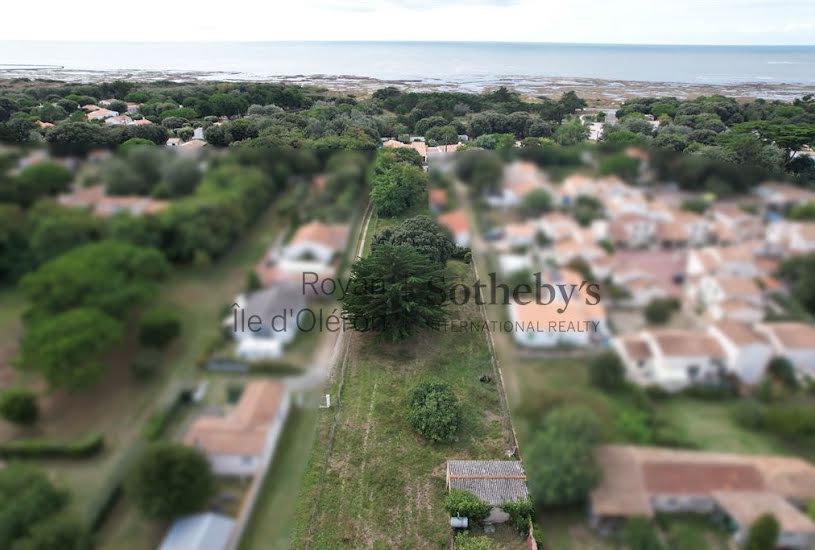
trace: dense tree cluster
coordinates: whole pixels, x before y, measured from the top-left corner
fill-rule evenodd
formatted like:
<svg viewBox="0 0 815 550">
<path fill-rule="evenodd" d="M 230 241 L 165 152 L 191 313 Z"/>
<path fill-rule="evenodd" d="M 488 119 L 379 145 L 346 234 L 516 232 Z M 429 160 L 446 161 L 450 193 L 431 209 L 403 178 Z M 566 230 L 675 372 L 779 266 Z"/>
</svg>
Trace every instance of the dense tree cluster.
<svg viewBox="0 0 815 550">
<path fill-rule="evenodd" d="M 370 197 L 380 216 L 391 217 L 399 215 L 423 203 L 426 197 L 426 192 L 428 181 L 427 175 L 421 167 L 421 159 L 415 150 L 406 148 L 398 149 L 384 149 L 378 154 L 372 170 L 370 185 Z"/>
</svg>

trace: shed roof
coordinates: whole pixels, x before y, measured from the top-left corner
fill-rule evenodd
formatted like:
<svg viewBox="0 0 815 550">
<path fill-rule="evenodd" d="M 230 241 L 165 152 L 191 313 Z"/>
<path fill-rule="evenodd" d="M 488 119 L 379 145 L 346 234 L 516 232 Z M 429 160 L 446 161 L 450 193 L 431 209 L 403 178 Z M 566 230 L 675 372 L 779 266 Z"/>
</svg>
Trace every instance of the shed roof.
<svg viewBox="0 0 815 550">
<path fill-rule="evenodd" d="M 189 550 L 194 549 L 221 550 L 225 549 L 235 523 L 233 519 L 214 513 L 202 513 L 181 518 L 175 521 L 162 542 L 158 550 Z"/>
<path fill-rule="evenodd" d="M 492 506 L 499 506 L 504 503 L 528 498 L 529 494 L 526 483 L 526 476 L 521 461 L 479 460 L 448 460 L 447 468 L 449 487 L 469 491 Z"/>
</svg>

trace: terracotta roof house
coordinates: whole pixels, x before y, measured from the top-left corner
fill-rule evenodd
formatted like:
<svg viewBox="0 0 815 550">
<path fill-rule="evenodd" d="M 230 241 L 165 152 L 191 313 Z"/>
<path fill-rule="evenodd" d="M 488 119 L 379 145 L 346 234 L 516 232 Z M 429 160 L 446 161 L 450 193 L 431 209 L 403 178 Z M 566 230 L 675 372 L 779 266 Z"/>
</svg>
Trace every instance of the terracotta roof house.
<svg viewBox="0 0 815 550">
<path fill-rule="evenodd" d="M 801 459 L 781 456 L 748 455 L 621 445 L 599 446 L 594 453 L 602 472 L 602 482 L 590 493 L 590 523 L 596 528 L 606 530 L 616 526 L 629 517 L 652 516 L 656 513 L 699 513 L 724 515 L 735 529 L 737 540 L 750 525 L 749 520 L 762 511 L 778 511 L 782 528 L 778 544 L 786 548 L 811 548 L 815 527 L 797 507 L 815 497 L 815 466 Z"/>
<path fill-rule="evenodd" d="M 275 283 L 288 281 L 303 285 L 305 273 L 314 273 L 317 279 L 316 287 L 309 287 L 309 291 L 320 287 L 320 281 L 324 281 L 335 276 L 337 261 L 346 248 L 350 229 L 346 224 L 327 224 L 316 220 L 300 226 L 285 246 L 268 250 L 256 266 L 255 270 L 263 285 L 267 286 Z"/>
<path fill-rule="evenodd" d="M 448 197 L 446 189 L 437 188 L 429 189 L 428 198 L 429 206 L 431 210 L 437 213 L 444 211 L 448 204 Z"/>
<path fill-rule="evenodd" d="M 59 204 L 67 207 L 91 209 L 94 215 L 100 217 L 107 217 L 124 212 L 134 216 L 153 215 L 169 207 L 170 202 L 139 196 L 107 196 L 104 185 L 85 187 L 75 187 L 71 193 L 59 195 L 57 199 Z"/>
<path fill-rule="evenodd" d="M 526 475 L 521 462 L 516 460 L 447 460 L 446 482 L 448 490 L 453 489 L 465 490 L 475 495 L 483 501 L 492 506 L 491 515 L 487 518 L 486 523 L 500 523 L 509 520 L 509 515 L 501 509 L 501 505 L 507 503 L 529 498 L 526 482 Z"/>
<path fill-rule="evenodd" d="M 118 112 L 102 108 L 98 108 L 87 113 L 86 118 L 89 120 L 103 120 L 107 118 L 118 116 L 119 114 Z"/>
<path fill-rule="evenodd" d="M 471 237 L 471 230 L 469 220 L 464 210 L 459 209 L 445 213 L 439 216 L 437 221 L 443 226 L 450 230 L 453 235 L 455 242 L 457 246 L 465 247 L 469 246 Z"/>
<path fill-rule="evenodd" d="M 251 476 L 261 471 L 270 462 L 285 421 L 290 406 L 288 391 L 283 383 L 267 379 L 250 381 L 245 387 L 238 403 L 223 416 L 203 415 L 195 419 L 189 427 L 183 438 L 184 444 L 199 448 L 207 455 L 216 474 L 230 476 Z"/>
</svg>

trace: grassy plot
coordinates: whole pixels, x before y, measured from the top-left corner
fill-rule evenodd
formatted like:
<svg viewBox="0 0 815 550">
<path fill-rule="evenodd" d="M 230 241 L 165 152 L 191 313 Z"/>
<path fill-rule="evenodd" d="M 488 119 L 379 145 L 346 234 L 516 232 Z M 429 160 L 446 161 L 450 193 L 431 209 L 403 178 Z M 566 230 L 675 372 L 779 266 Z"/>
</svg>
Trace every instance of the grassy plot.
<svg viewBox="0 0 815 550">
<path fill-rule="evenodd" d="M 326 446 L 335 411 L 322 411 L 318 427 L 318 440 L 307 468 L 303 494 L 295 518 L 293 547 L 298 548 L 435 548 L 447 546 L 450 534 L 443 503 L 445 492 L 445 461 L 450 458 L 501 459 L 508 444 L 498 392 L 494 383 L 482 383 L 479 376 L 493 373 L 485 337 L 482 332 L 424 332 L 401 344 L 382 344 L 369 334 L 354 334 L 345 373 L 332 448 L 327 451 Z M 407 392 L 419 383 L 431 379 L 451 383 L 463 405 L 463 419 L 457 442 L 449 445 L 430 445 L 413 431 L 405 419 Z M 480 313 L 474 303 L 451 307 L 452 318 L 480 320 Z M 470 266 L 453 262 L 450 267 L 462 281 L 472 281 Z"/>
</svg>

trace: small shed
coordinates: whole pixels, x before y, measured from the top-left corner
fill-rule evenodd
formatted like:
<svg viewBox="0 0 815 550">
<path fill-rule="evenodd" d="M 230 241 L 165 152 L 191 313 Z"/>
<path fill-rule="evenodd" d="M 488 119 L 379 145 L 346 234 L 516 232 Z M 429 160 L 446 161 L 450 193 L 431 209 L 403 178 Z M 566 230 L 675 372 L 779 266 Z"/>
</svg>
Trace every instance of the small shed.
<svg viewBox="0 0 815 550">
<path fill-rule="evenodd" d="M 509 515 L 500 508 L 502 504 L 529 498 L 525 472 L 522 463 L 517 460 L 447 460 L 447 489 L 457 489 L 469 491 L 485 502 L 492 506 L 491 515 L 486 519 L 486 523 L 501 523 L 509 520 Z"/>
</svg>

